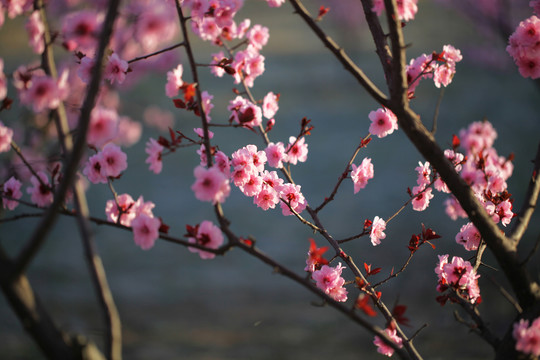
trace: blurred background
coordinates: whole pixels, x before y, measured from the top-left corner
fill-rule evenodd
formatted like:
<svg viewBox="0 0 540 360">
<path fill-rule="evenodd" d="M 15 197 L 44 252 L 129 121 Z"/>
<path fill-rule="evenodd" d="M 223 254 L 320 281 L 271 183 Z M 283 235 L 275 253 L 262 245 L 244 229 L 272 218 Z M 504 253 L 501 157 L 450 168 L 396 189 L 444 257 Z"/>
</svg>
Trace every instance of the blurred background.
<svg viewBox="0 0 540 360">
<path fill-rule="evenodd" d="M 161 240 L 148 252 L 134 245 L 131 233 L 96 225 L 92 228 L 123 323 L 124 357 L 128 359 L 324 359 L 330 357 L 345 359 L 381 359 L 372 343 L 372 336 L 331 308 L 321 307 L 318 298 L 237 249 L 207 262 L 182 247 Z M 270 134 L 272 141 L 284 141 L 298 134 L 301 118 L 308 117 L 315 128 L 305 141 L 309 144 L 308 161 L 292 167 L 292 175 L 313 208 L 329 195 L 360 139 L 369 132 L 368 114 L 379 107 L 314 36 L 288 3 L 277 9 L 268 8 L 265 1 L 247 1 L 236 19 L 247 18 L 270 29 L 270 41 L 263 50 L 266 72 L 255 81 L 254 96 L 261 99 L 270 91 L 281 94 L 275 127 Z M 499 134 L 494 146 L 500 155 L 515 154 L 515 171 L 508 184 L 518 210 L 521 205 L 540 137 L 540 105 L 538 87 L 529 79 L 522 78 L 504 50 L 507 43 L 456 10 L 437 2 L 420 0 L 418 15 L 404 28 L 409 58 L 439 50 L 448 43 L 463 51 L 464 58 L 451 85 L 445 90 L 440 109 L 436 137 L 442 147 L 450 147 L 452 136 L 472 122 L 488 118 Z M 406 304 L 411 326 L 405 329 L 410 335 L 427 323 L 414 342 L 425 359 L 480 359 L 494 356 L 490 347 L 455 320 L 452 311 L 460 309 L 449 304 L 442 308 L 435 300 L 437 277 L 433 271 L 439 253 L 470 257 L 453 239 L 465 221 L 448 219 L 442 205 L 447 196 L 436 193 L 430 207 L 422 213 L 407 208 L 388 225 L 383 243 L 375 249 L 365 237 L 343 246 L 359 265 L 366 262 L 383 269 L 374 282 L 401 267 L 408 255 L 407 245 L 411 235 L 420 233 L 422 223 L 441 234 L 434 250 L 427 246 L 420 248 L 406 272 L 382 287 L 383 298 L 390 307 L 395 303 Z M 408 200 L 407 188 L 417 185 L 415 168 L 422 159 L 401 130 L 383 139 L 375 139 L 357 156 L 357 165 L 365 157 L 372 158 L 376 177 L 355 196 L 351 180 L 346 180 L 333 202 L 320 212 L 321 221 L 335 238 L 344 238 L 360 232 L 365 219 L 388 218 Z M 104 327 L 82 253 L 81 242 L 73 219 L 61 218 L 27 274 L 37 293 L 63 330 L 85 334 L 101 345 Z M 115 184 L 116 191 L 157 203 L 153 213 L 170 226 L 169 235 L 183 237 L 186 224 L 194 225 L 206 219 L 215 220 L 212 207 L 196 200 L 190 188 L 194 180 L 192 170 L 199 160 L 194 148 L 182 149 L 164 159 L 164 171 L 158 176 L 148 171 L 143 147 L 148 138 L 166 134 L 146 125 L 140 142 L 127 149 L 129 168 Z M 292 217 L 283 217 L 278 209 L 263 212 L 234 187 L 223 208 L 238 235 L 256 237 L 258 246 L 277 260 L 302 274 L 311 236 L 321 247 L 325 241 Z M 357 2 L 308 1 L 309 9 L 315 14 L 321 3 L 331 8 L 321 25 L 382 89 L 384 83 L 376 55 Z M 175 108 L 163 92 L 165 74 L 147 76 L 139 85 L 122 90 L 120 112 L 142 123 L 144 110 L 154 104 L 174 114 L 174 129 L 189 133 L 200 124 L 192 114 Z M 0 346 L 4 359 L 38 359 L 42 356 L 9 307 L 4 297 L 0 297 Z M 495 270 L 483 269 L 480 285 L 484 301 L 479 309 L 496 333 L 502 336 L 514 311 L 496 288 L 506 285 Z M 27 53 L 21 48 L 27 41 L 17 20 L 7 20 L 0 32 L 0 56 L 5 60 L 4 73 L 12 72 Z M 227 103 L 233 98 L 231 78 L 214 78 L 206 68 L 201 69 L 200 87 L 214 95 L 211 121 L 223 123 L 228 120 Z M 19 250 L 38 220 L 27 219 L 1 224 L 0 242 L 14 255 Z M 261 139 L 248 130 L 217 129 L 214 141 L 227 155 L 248 143 L 263 147 Z M 427 124 L 431 124 L 440 90 L 427 81 L 419 86 L 412 106 Z M 92 214 L 105 219 L 104 204 L 113 197 L 106 186 L 93 186 L 88 191 Z M 524 254 L 532 248 L 540 233 L 540 216 L 536 214 L 523 241 Z M 192 37 L 198 61 L 205 62 L 214 49 Z M 512 13 L 513 27 L 533 12 L 527 8 Z M 11 110 L 1 120 L 8 125 L 16 123 L 21 114 Z M 485 262 L 496 267 L 494 259 L 487 253 Z M 538 261 L 531 261 L 534 274 L 538 275 Z M 381 316 L 373 321 L 384 327 Z M 355 297 L 355 290 L 349 285 L 350 297 Z M 23 206 L 17 212 L 29 212 Z"/>
</svg>

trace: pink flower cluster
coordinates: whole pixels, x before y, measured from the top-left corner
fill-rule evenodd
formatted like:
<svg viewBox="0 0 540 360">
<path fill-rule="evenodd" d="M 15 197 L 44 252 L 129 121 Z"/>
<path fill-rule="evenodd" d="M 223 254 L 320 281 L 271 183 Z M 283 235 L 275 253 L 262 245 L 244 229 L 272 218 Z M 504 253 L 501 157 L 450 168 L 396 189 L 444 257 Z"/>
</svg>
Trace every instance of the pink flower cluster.
<svg viewBox="0 0 540 360">
<path fill-rule="evenodd" d="M 400 20 L 404 21 L 408 21 L 413 20 L 418 10 L 417 4 L 419 0 L 397 0 L 397 13 Z M 384 0 L 373 0 L 373 11 L 376 12 L 379 17 L 384 9 L 385 10 Z"/>
<path fill-rule="evenodd" d="M 409 96 L 412 97 L 419 83 L 421 78 L 432 78 L 436 87 L 447 86 L 450 84 L 456 71 L 456 63 L 462 60 L 462 56 L 460 51 L 451 45 L 444 45 L 441 54 L 434 53 L 430 55 L 423 54 L 416 58 L 411 60 L 407 68 L 407 79 L 409 86 Z"/>
<path fill-rule="evenodd" d="M 471 251 L 477 250 L 480 244 L 481 240 L 481 236 L 477 228 L 470 222 L 461 227 L 460 232 L 456 235 L 455 239 L 457 243 L 463 245 L 466 250 Z"/>
<path fill-rule="evenodd" d="M 146 203 L 141 195 L 136 202 L 129 194 L 121 194 L 116 197 L 116 200 L 107 200 L 105 208 L 105 212 L 108 220 L 132 228 L 135 243 L 145 251 L 153 247 L 155 242 L 159 236 L 159 229 L 161 225 L 161 221 L 154 217 L 152 210 L 156 205 L 148 200 Z"/>
<path fill-rule="evenodd" d="M 21 103 L 30 107 L 37 113 L 45 110 L 57 108 L 61 101 L 65 100 L 69 94 L 68 75 L 70 74 L 66 71 L 62 71 L 60 75 L 56 80 L 46 74 L 41 70 L 30 71 L 24 67 L 19 67 L 15 73 L 13 84 L 18 91 Z"/>
<path fill-rule="evenodd" d="M 127 168 L 127 155 L 122 151 L 120 147 L 110 142 L 109 144 L 105 145 L 103 149 L 89 158 L 83 170 L 83 174 L 88 178 L 88 180 L 94 184 L 101 183 L 107 183 L 109 178 L 118 178 Z"/>
<path fill-rule="evenodd" d="M 536 318 L 529 326 L 529 320 L 522 319 L 518 322 L 514 324 L 513 329 L 513 336 L 516 341 L 515 349 L 520 352 L 524 354 L 536 356 L 536 357 L 540 356 L 540 318 Z"/>
<path fill-rule="evenodd" d="M 480 277 L 469 262 L 464 260 L 460 257 L 453 257 L 450 263 L 448 261 L 448 255 L 439 256 L 439 263 L 435 269 L 435 272 L 438 276 L 438 282 L 437 291 L 444 292 L 450 288 L 460 296 L 471 303 L 474 304 L 480 301 L 480 290 L 478 286 L 478 278 Z M 445 299 L 440 301 L 446 301 L 446 297 Z"/>
<path fill-rule="evenodd" d="M 290 156 L 287 156 L 282 143 L 275 144 L 271 143 L 267 148 L 266 151 L 258 150 L 255 145 L 248 145 L 234 152 L 230 163 L 232 167 L 231 178 L 233 182 L 242 192 L 245 195 L 253 198 L 256 205 L 264 210 L 273 209 L 281 201 L 281 207 L 283 215 L 293 215 L 291 209 L 300 214 L 306 208 L 307 203 L 301 192 L 301 186 L 296 184 L 286 183 L 279 177 L 276 171 L 271 171 L 265 170 L 265 165 L 269 157 L 273 161 L 268 161 L 270 166 L 281 167 L 282 163 L 285 159 L 290 160 Z M 307 156 L 307 145 L 300 141 L 296 142 L 294 137 L 291 137 L 292 150 L 298 145 L 298 150 L 295 155 L 301 154 L 296 160 L 300 161 Z"/>
<path fill-rule="evenodd" d="M 197 228 L 196 237 L 189 237 L 188 240 L 191 243 L 200 245 L 210 249 L 217 249 L 222 245 L 224 241 L 224 237 L 220 229 L 210 221 L 206 220 L 200 223 Z M 192 247 L 188 247 L 189 251 L 193 252 L 198 253 L 201 259 L 211 259 L 215 257 L 215 254 L 211 252 L 205 251 L 201 249 Z"/>
<path fill-rule="evenodd" d="M 347 298 L 348 291 L 342 286 L 346 283 L 343 277 L 341 277 L 342 271 L 344 268 L 340 263 L 335 267 L 331 267 L 327 265 L 323 265 L 319 270 L 315 270 L 312 274 L 312 279 L 316 282 L 316 286 L 335 300 L 339 302 L 345 302 Z"/>
<path fill-rule="evenodd" d="M 521 75 L 526 78 L 529 77 L 533 79 L 536 79 L 540 77 L 540 19 L 534 15 L 529 18 L 521 22 L 509 38 L 509 44 L 506 49 L 507 51 L 512 57 Z"/>
<path fill-rule="evenodd" d="M 394 354 L 394 349 L 383 341 L 379 336 L 375 336 L 373 343 L 377 346 L 377 351 L 381 354 L 390 357 Z M 403 346 L 402 343 L 403 339 L 397 335 L 397 332 L 395 328 L 387 328 L 383 330 L 393 342 L 400 348 Z"/>
</svg>

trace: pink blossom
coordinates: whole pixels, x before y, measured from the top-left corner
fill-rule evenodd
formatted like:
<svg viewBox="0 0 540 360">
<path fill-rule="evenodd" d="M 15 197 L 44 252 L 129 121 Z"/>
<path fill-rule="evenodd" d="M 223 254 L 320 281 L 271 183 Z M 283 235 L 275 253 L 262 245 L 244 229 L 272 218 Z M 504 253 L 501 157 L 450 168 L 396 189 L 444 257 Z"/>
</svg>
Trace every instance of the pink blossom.
<svg viewBox="0 0 540 360">
<path fill-rule="evenodd" d="M 118 205 L 114 200 L 108 200 L 106 203 L 105 212 L 108 220 L 126 226 L 130 227 L 133 220 L 137 215 L 136 209 L 135 202 L 132 197 L 128 194 L 122 194 L 117 196 Z"/>
<path fill-rule="evenodd" d="M 10 128 L 6 126 L 0 121 L 0 153 L 3 152 L 8 152 L 11 148 L 11 143 L 13 135 L 13 130 Z"/>
<path fill-rule="evenodd" d="M 9 18 L 12 19 L 19 15 L 23 14 L 26 11 L 30 10 L 32 7 L 33 1 L 29 0 L 8 0 L 10 1 L 3 0 L 0 4 L 0 11 L 3 12 L 2 5 L 4 6 L 7 12 Z"/>
<path fill-rule="evenodd" d="M 393 133 L 393 131 L 398 129 L 397 118 L 389 109 L 381 108 L 375 111 L 371 111 L 368 117 L 371 121 L 371 124 L 369 128 L 370 133 L 377 136 L 381 138 Z"/>
<path fill-rule="evenodd" d="M 270 92 L 264 97 L 263 102 L 263 107 L 262 105 L 263 112 L 263 116 L 268 119 L 272 119 L 275 115 L 279 108 L 278 104 L 279 98 L 279 94 L 277 95 L 272 92 Z"/>
<path fill-rule="evenodd" d="M 34 11 L 29 17 L 26 23 L 25 27 L 28 33 L 30 46 L 36 54 L 40 54 L 44 51 L 45 45 L 43 36 L 45 32 L 45 29 L 40 17 L 39 11 Z"/>
<path fill-rule="evenodd" d="M 182 79 L 183 71 L 183 67 L 180 63 L 176 68 L 168 72 L 167 73 L 167 82 L 165 86 L 166 96 L 170 98 L 176 97 L 178 94 L 180 89 L 184 83 Z"/>
<path fill-rule="evenodd" d="M 345 282 L 344 278 L 341 275 L 344 268 L 340 263 L 335 267 L 331 267 L 327 265 L 323 265 L 321 269 L 313 271 L 312 275 L 312 279 L 316 281 L 316 286 L 335 300 L 339 302 L 344 302 L 347 300 L 347 296 L 348 292 L 343 286 Z"/>
<path fill-rule="evenodd" d="M 131 223 L 134 239 L 135 243 L 144 250 L 148 250 L 153 247 L 155 242 L 159 236 L 159 229 L 161 225 L 161 221 L 157 218 L 151 217 L 146 214 L 140 214 L 135 217 Z"/>
<path fill-rule="evenodd" d="M 187 239 L 191 243 L 200 245 L 210 249 L 218 249 L 222 245 L 224 241 L 224 237 L 219 227 L 218 227 L 210 221 L 206 220 L 201 222 L 197 229 L 196 238 L 191 237 Z M 215 257 L 214 253 L 206 251 L 197 248 L 191 247 L 187 247 L 191 252 L 198 253 L 201 259 L 211 259 Z"/>
<path fill-rule="evenodd" d="M 431 170 L 430 163 L 426 161 L 425 163 L 419 162 L 419 166 L 414 169 L 418 172 L 417 184 L 420 186 L 425 186 L 429 185 L 431 181 L 430 177 L 431 173 Z"/>
<path fill-rule="evenodd" d="M 201 128 L 193 128 L 194 131 L 199 137 L 204 138 L 204 130 Z M 212 139 L 214 137 L 214 133 L 212 131 L 208 130 L 208 135 L 209 139 Z"/>
<path fill-rule="evenodd" d="M 230 101 L 227 108 L 231 113 L 231 120 L 249 128 L 258 127 L 262 122 L 262 111 L 260 107 L 252 103 L 248 100 L 238 95 L 235 99 Z"/>
<path fill-rule="evenodd" d="M 397 0 L 397 14 L 400 20 L 405 21 L 413 20 L 418 10 L 417 5 L 418 0 Z M 377 13 L 380 16 L 382 12 L 385 8 L 383 0 L 373 0 L 373 11 Z"/>
<path fill-rule="evenodd" d="M 27 188 L 27 193 L 31 195 L 31 201 L 39 207 L 45 207 L 53 202 L 53 194 L 51 190 L 51 185 L 49 181 L 48 177 L 44 171 L 38 171 L 37 174 L 41 180 L 41 183 L 36 176 L 32 176 L 30 180 L 32 185 L 31 187 Z"/>
<path fill-rule="evenodd" d="M 266 211 L 270 208 L 274 209 L 276 205 L 280 202 L 280 199 L 277 190 L 269 186 L 262 186 L 262 188 L 254 197 L 254 204 Z"/>
<path fill-rule="evenodd" d="M 276 171 L 270 171 L 265 170 L 261 175 L 263 179 L 265 185 L 272 187 L 274 189 L 279 192 L 280 191 L 282 186 L 283 186 L 284 180 L 280 178 L 279 177 Z"/>
<path fill-rule="evenodd" d="M 224 67 L 220 66 L 214 66 L 220 63 L 224 58 L 226 58 L 223 52 L 221 50 L 220 52 L 211 54 L 212 59 L 210 63 L 211 64 L 210 69 L 211 73 L 218 77 L 222 77 L 225 73 Z"/>
<path fill-rule="evenodd" d="M 479 232 L 475 226 L 470 222 L 461 227 L 460 232 L 456 235 L 455 239 L 457 243 L 463 245 L 466 250 L 471 251 L 477 250 L 480 244 L 481 236 Z"/>
<path fill-rule="evenodd" d="M 256 24 L 245 34 L 248 39 L 250 44 L 259 50 L 267 44 L 269 36 L 268 28 L 260 25 Z"/>
<path fill-rule="evenodd" d="M 239 189 L 243 192 L 243 194 L 250 197 L 255 196 L 262 190 L 263 183 L 263 179 L 259 175 L 253 174 L 251 174 L 248 181 L 244 184 L 240 186 L 239 185 Z"/>
<path fill-rule="evenodd" d="M 381 354 L 391 357 L 394 353 L 394 349 L 383 341 L 379 336 L 375 336 L 373 343 L 377 346 L 377 351 Z M 402 338 L 398 336 L 395 328 L 387 328 L 383 330 L 393 342 L 400 348 L 402 348 Z"/>
<path fill-rule="evenodd" d="M 0 58 L 0 101 L 4 100 L 6 98 L 7 94 L 7 81 L 6 76 L 4 73 L 4 62 L 2 58 Z"/>
<path fill-rule="evenodd" d="M 3 196 L 8 197 L 2 199 L 3 207 L 5 209 L 14 210 L 18 206 L 19 202 L 15 200 L 22 198 L 22 192 L 20 191 L 22 183 L 13 176 L 4 183 L 3 188 Z"/>
<path fill-rule="evenodd" d="M 91 156 L 86 163 L 82 173 L 88 178 L 88 180 L 94 184 L 103 183 L 107 183 L 108 179 L 106 174 L 104 170 L 104 161 L 103 157 L 101 153 L 98 153 Z"/>
<path fill-rule="evenodd" d="M 287 155 L 284 146 L 282 142 L 274 143 L 270 142 L 265 150 L 268 163 L 271 167 L 278 168 L 283 168 L 283 161 L 287 161 Z"/>
<path fill-rule="evenodd" d="M 413 195 L 412 206 L 415 211 L 424 211 L 429 205 L 430 201 L 434 196 L 432 193 L 432 188 L 430 187 L 426 189 L 424 185 L 418 186 L 413 187 Z"/>
<path fill-rule="evenodd" d="M 142 45 L 145 51 L 152 51 L 157 49 L 160 44 L 165 43 L 173 39 L 178 30 L 175 20 L 175 11 L 170 2 L 149 2 L 141 8 L 137 15 L 137 21 L 135 25 L 135 40 Z"/>
<path fill-rule="evenodd" d="M 112 140 L 117 136 L 118 126 L 118 116 L 116 111 L 97 106 L 99 107 L 94 108 L 91 113 L 89 127 L 87 135 L 87 143 L 98 148 L 102 147 L 103 145 Z"/>
<path fill-rule="evenodd" d="M 211 120 L 210 113 L 212 109 L 214 106 L 211 101 L 215 97 L 206 91 L 201 92 L 202 102 L 202 107 L 206 117 L 206 119 L 209 123 Z"/>
<path fill-rule="evenodd" d="M 118 144 L 127 147 L 134 145 L 138 142 L 142 134 L 142 125 L 140 122 L 131 120 L 128 116 L 120 116 L 118 124 L 118 135 L 114 141 Z"/>
<path fill-rule="evenodd" d="M 149 155 L 145 161 L 145 162 L 149 164 L 149 169 L 156 174 L 159 174 L 162 170 L 163 163 L 162 162 L 162 153 L 165 148 L 154 139 L 150 138 L 146 145 L 145 152 Z"/>
<path fill-rule="evenodd" d="M 230 193 L 230 187 L 228 178 L 222 173 L 220 169 L 214 166 L 208 169 L 202 166 L 198 166 L 194 169 L 194 173 L 196 180 L 191 189 L 195 194 L 196 198 L 202 201 L 209 201 L 214 204 L 218 203 L 223 203 Z"/>
<path fill-rule="evenodd" d="M 407 65 L 407 80 L 409 87 L 408 89 L 409 93 L 414 93 L 415 90 L 419 83 L 421 78 L 430 78 L 434 69 L 432 65 L 432 56 L 430 55 L 423 54 L 418 57 L 414 59 L 411 59 L 409 65 Z"/>
<path fill-rule="evenodd" d="M 129 66 L 127 61 L 121 59 L 117 54 L 118 53 L 113 53 L 108 59 L 104 72 L 104 78 L 110 81 L 111 85 L 117 82 L 120 84 L 124 82 Z"/>
<path fill-rule="evenodd" d="M 374 170 L 373 165 L 370 158 L 364 158 L 362 162 L 358 167 L 354 164 L 352 164 L 351 178 L 353 182 L 354 186 L 354 192 L 355 194 L 361 189 L 365 188 L 369 179 L 372 179 L 374 176 Z"/>
<path fill-rule="evenodd" d="M 156 106 L 148 106 L 144 111 L 143 116 L 144 122 L 146 125 L 154 127 L 160 131 L 166 131 L 170 128 L 174 128 L 174 118 L 173 114 L 169 111 L 164 110 Z"/>
<path fill-rule="evenodd" d="M 296 165 L 298 161 L 303 162 L 307 161 L 308 148 L 308 144 L 305 143 L 305 138 L 301 137 L 297 142 L 297 138 L 292 135 L 289 139 L 289 143 L 285 151 L 287 155 L 287 162 L 293 165 Z"/>
<path fill-rule="evenodd" d="M 227 155 L 221 151 L 217 151 L 214 156 L 215 163 L 214 165 L 227 177 L 231 176 L 230 175 L 230 163 L 229 159 Z"/>
<path fill-rule="evenodd" d="M 540 77 L 540 60 L 537 55 L 540 50 L 540 19 L 534 15 L 520 23 L 514 32 L 509 38 L 509 44 L 506 49 L 508 53 L 512 56 L 517 66 L 520 73 L 523 77 L 529 77 L 535 79 Z"/>
<path fill-rule="evenodd" d="M 451 287 L 455 291 L 461 296 L 473 304 L 477 302 L 480 298 L 480 291 L 478 285 L 478 278 L 480 277 L 469 262 L 464 260 L 460 257 L 453 257 L 451 262 L 448 262 L 448 255 L 444 256 L 439 256 L 439 263 L 435 269 L 439 279 L 439 283 L 437 289 L 440 292 L 445 291 L 447 287 Z"/>
<path fill-rule="evenodd" d="M 66 46 L 72 51 L 78 49 L 83 52 L 93 51 L 97 43 L 97 39 L 103 19 L 103 15 L 99 13 L 89 10 L 83 10 L 71 13 L 64 18 L 62 24 L 62 33 Z"/>
<path fill-rule="evenodd" d="M 119 146 L 111 143 L 104 146 L 101 152 L 102 160 L 102 170 L 105 176 L 115 178 L 120 176 L 123 171 L 127 169 L 127 155 L 123 152 Z"/>
<path fill-rule="evenodd" d="M 381 243 L 380 239 L 381 240 L 386 238 L 386 233 L 385 235 L 384 231 L 386 228 L 386 223 L 383 219 L 378 217 L 379 216 L 375 216 L 374 220 L 373 220 L 371 229 L 370 238 L 373 246 L 379 245 Z"/>
<path fill-rule="evenodd" d="M 201 39 L 207 41 L 215 41 L 221 33 L 221 28 L 217 24 L 215 18 L 211 17 L 204 17 L 200 20 L 192 22 L 194 26 L 197 25 L 198 27 L 196 31 Z"/>
<path fill-rule="evenodd" d="M 528 355 L 532 355 L 537 357 L 540 356 L 540 318 L 536 318 L 529 327 L 529 320 L 522 319 L 518 322 L 514 324 L 513 331 L 513 336 L 516 341 L 515 349 L 520 352 Z"/>
<path fill-rule="evenodd" d="M 283 185 L 280 189 L 280 193 L 279 195 L 282 200 L 280 205 L 282 210 L 282 214 L 286 216 L 293 215 L 293 213 L 290 208 L 292 208 L 296 213 L 300 214 L 306 207 L 307 203 L 304 197 L 301 192 L 301 186 L 289 183 Z"/>
<path fill-rule="evenodd" d="M 271 7 L 279 7 L 286 1 L 284 0 L 266 0 L 270 8 Z"/>
<path fill-rule="evenodd" d="M 94 59 L 87 56 L 84 56 L 81 60 L 77 72 L 77 74 L 82 81 L 87 84 L 91 82 L 90 81 L 92 75 L 92 71 L 95 63 Z"/>
<path fill-rule="evenodd" d="M 58 107 L 61 101 L 67 97 L 67 93 L 58 85 L 63 85 L 59 81 L 65 81 L 65 79 L 59 78 L 59 80 L 55 80 L 49 76 L 43 75 L 33 75 L 28 85 L 28 87 L 20 92 L 20 97 L 21 103 L 32 107 L 33 111 L 37 113 L 47 109 L 54 109 Z"/>
</svg>

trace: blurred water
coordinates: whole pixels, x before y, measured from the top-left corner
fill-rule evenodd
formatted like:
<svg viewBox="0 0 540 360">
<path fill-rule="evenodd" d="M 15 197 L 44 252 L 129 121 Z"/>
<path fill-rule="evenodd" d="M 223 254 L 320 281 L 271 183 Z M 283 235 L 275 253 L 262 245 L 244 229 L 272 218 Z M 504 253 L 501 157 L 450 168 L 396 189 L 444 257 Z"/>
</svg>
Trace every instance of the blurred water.
<svg viewBox="0 0 540 360">
<path fill-rule="evenodd" d="M 131 233 L 95 226 L 94 232 L 124 324 L 125 359 L 321 359 L 333 356 L 343 359 L 380 358 L 374 351 L 371 336 L 330 309 L 310 306 L 313 296 L 259 262 L 235 250 L 221 258 L 205 262 L 183 248 L 159 241 L 151 251 L 143 252 L 133 244 Z M 268 90 L 281 94 L 280 107 L 271 136 L 273 141 L 284 141 L 298 132 L 300 118 L 307 116 L 316 128 L 307 139 L 310 151 L 308 163 L 293 167 L 293 176 L 312 206 L 317 206 L 330 193 L 357 143 L 368 132 L 368 112 L 378 107 L 312 35 L 287 4 L 279 9 L 267 9 L 263 2 L 248 2 L 245 16 L 258 15 L 252 21 L 271 27 L 271 39 L 264 51 L 267 73 L 256 80 L 255 97 L 262 98 Z M 382 289 L 389 306 L 396 301 L 407 305 L 413 332 L 426 322 L 431 325 L 414 341 L 427 359 L 476 359 L 491 356 L 491 350 L 454 321 L 450 307 L 442 308 L 434 301 L 436 280 L 433 270 L 439 253 L 469 256 L 455 246 L 454 235 L 463 223 L 448 220 L 441 206 L 444 196 L 436 196 L 429 210 L 421 214 L 407 209 L 389 225 L 385 242 L 375 249 L 364 239 L 346 245 L 346 250 L 360 264 L 365 261 L 384 268 L 380 278 L 401 265 L 408 255 L 406 247 L 411 234 L 419 232 L 422 221 L 442 235 L 436 250 L 421 248 L 407 272 Z M 520 78 L 513 67 L 507 72 L 494 71 L 465 57 L 451 86 L 446 90 L 438 123 L 437 138 L 441 144 L 450 144 L 451 135 L 471 122 L 487 117 L 500 133 L 495 145 L 500 154 L 516 153 L 516 171 L 508 186 L 520 206 L 530 172 L 530 162 L 539 140 L 540 128 L 538 93 L 530 81 Z M 409 198 L 405 190 L 416 183 L 414 168 L 421 158 L 400 130 L 385 139 L 375 140 L 360 153 L 357 163 L 365 156 L 373 158 L 376 176 L 365 189 L 353 197 L 351 181 L 346 181 L 333 203 L 320 213 L 322 222 L 337 239 L 359 232 L 365 218 L 389 217 Z M 30 270 L 30 278 L 45 304 L 65 329 L 85 333 L 100 343 L 103 327 L 86 271 L 77 230 L 71 219 L 61 219 Z M 165 159 L 163 175 L 156 176 L 146 171 L 144 141 L 157 133 L 149 131 L 138 145 L 128 150 L 129 169 L 115 185 L 117 191 L 156 202 L 155 214 L 171 226 L 170 234 L 182 237 L 185 225 L 213 218 L 213 208 L 196 200 L 189 188 L 193 181 L 192 169 L 198 161 L 193 149 L 182 150 Z M 235 232 L 255 236 L 259 247 L 299 273 L 303 270 L 309 237 L 314 237 L 321 246 L 324 241 L 292 217 L 284 218 L 279 210 L 264 212 L 256 207 L 235 188 L 223 207 Z M 449 42 L 461 49 L 479 41 L 469 25 L 447 14 L 443 19 L 430 16 L 436 8 L 425 2 L 416 21 L 406 26 L 406 35 L 413 39 L 409 57 L 440 49 Z M 40 357 L 2 297 L 0 301 L 0 345 L 13 359 L 32 359 Z M 351 56 L 373 77 L 381 75 L 365 28 L 340 31 L 331 21 L 327 25 L 334 37 L 351 48 Z M 172 105 L 161 95 L 165 77 L 154 77 L 126 94 L 124 111 L 140 121 L 143 105 L 157 102 L 173 111 Z M 233 88 L 228 79 L 216 79 L 202 71 L 201 87 L 214 94 L 213 122 L 225 122 L 228 116 L 225 109 Z M 248 131 L 226 129 L 216 133 L 215 141 L 227 154 L 251 142 L 263 146 L 260 140 Z M 2 225 L 2 244 L 13 251 L 25 240 L 35 220 Z M 422 85 L 413 106 L 428 123 L 432 118 L 438 94 L 430 84 Z M 103 205 L 110 197 L 108 190 L 94 186 L 89 190 L 90 206 L 95 216 L 104 217 Z M 498 317 L 487 318 L 497 328 L 511 310 L 499 297 L 486 298 Z M 176 111 L 177 129 L 188 132 L 199 124 L 193 116 Z M 532 244 L 540 231 L 540 219 L 537 214 L 525 241 Z M 484 273 L 481 285 L 483 295 L 495 292 L 487 279 L 496 273 Z M 495 264 L 488 255 L 486 262 Z"/>
</svg>

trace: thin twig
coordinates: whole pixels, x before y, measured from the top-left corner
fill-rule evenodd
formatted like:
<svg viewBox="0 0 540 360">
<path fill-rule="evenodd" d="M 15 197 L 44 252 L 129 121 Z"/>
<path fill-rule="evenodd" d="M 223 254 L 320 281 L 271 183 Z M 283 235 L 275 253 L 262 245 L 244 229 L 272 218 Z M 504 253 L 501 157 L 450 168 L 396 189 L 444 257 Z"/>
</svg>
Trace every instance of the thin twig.
<svg viewBox="0 0 540 360">
<path fill-rule="evenodd" d="M 137 57 L 134 58 L 126 62 L 129 64 L 155 56 L 174 49 L 185 45 L 185 42 L 181 42 L 176 44 L 175 44 L 166 48 L 162 49 L 152 53 Z"/>
</svg>

